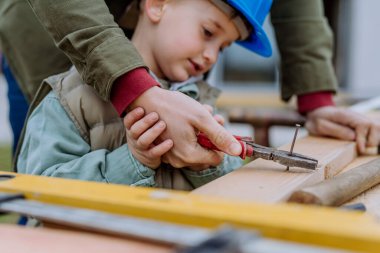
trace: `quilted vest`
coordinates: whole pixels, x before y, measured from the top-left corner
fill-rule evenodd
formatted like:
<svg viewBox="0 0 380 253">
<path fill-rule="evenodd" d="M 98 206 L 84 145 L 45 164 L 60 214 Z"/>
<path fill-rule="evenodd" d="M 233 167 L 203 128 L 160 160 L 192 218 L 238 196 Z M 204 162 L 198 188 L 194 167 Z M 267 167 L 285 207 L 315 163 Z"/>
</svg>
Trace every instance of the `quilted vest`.
<svg viewBox="0 0 380 253">
<path fill-rule="evenodd" d="M 111 151 L 126 143 L 126 137 L 125 128 L 122 120 L 114 108 L 111 102 L 103 100 L 96 92 L 94 88 L 84 83 L 76 70 L 73 69 L 69 71 L 58 75 L 52 76 L 45 80 L 40 89 L 40 93 L 42 92 L 46 94 L 52 89 L 63 107 L 77 128 L 81 136 L 90 146 L 91 150 L 106 149 Z M 155 179 L 157 187 L 169 189 L 184 190 L 190 190 L 194 189 L 180 169 L 176 169 L 166 164 L 164 164 L 156 169 Z M 215 104 L 215 100 L 221 91 L 207 85 L 204 81 L 196 82 L 199 93 L 198 100 L 202 103 Z M 164 82 L 163 87 L 168 89 L 168 84 Z M 41 100 L 33 102 L 39 103 Z"/>
</svg>

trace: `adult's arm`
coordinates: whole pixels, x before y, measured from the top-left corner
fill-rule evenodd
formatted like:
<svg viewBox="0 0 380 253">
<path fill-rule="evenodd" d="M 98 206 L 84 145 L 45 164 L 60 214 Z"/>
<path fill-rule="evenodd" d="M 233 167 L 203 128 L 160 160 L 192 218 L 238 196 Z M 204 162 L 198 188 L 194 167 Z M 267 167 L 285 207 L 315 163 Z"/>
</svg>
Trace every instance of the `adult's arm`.
<svg viewBox="0 0 380 253">
<path fill-rule="evenodd" d="M 2 0 L 0 3 L 0 42 L 4 56 L 24 96 L 29 103 L 32 101 L 43 79 L 48 77 L 68 70 L 72 64 L 62 51 L 55 46 L 54 42 L 38 20 L 32 9 L 26 1 L 22 0 Z"/>
<path fill-rule="evenodd" d="M 297 94 L 298 110 L 307 116 L 306 127 L 311 134 L 328 136 L 346 140 L 356 141 L 359 152 L 364 153 L 367 146 L 379 146 L 380 138 L 380 124 L 363 115 L 344 109 L 335 107 L 332 96 L 336 91 L 337 82 L 332 64 L 333 38 L 331 30 L 324 16 L 323 0 L 275 0 L 271 12 L 281 58 L 281 75 L 282 99 L 286 101 Z"/>
<path fill-rule="evenodd" d="M 83 1 L 73 0 L 58 1 L 48 0 L 28 0 L 41 22 L 49 32 L 58 46 L 65 52 L 77 68 L 83 79 L 87 84 L 94 86 L 103 98 L 109 99 L 112 85 L 117 78 L 123 84 L 117 84 L 118 88 L 127 92 L 117 92 L 116 100 L 120 99 L 120 94 L 125 94 L 129 97 L 127 103 L 123 102 L 121 106 L 116 108 L 120 114 L 132 101 L 132 107 L 139 106 L 144 108 L 147 112 L 156 111 L 167 124 L 168 128 L 165 138 L 171 138 L 174 142 L 174 147 L 166 157 L 166 161 L 178 167 L 190 166 L 201 162 L 211 164 L 215 163 L 215 154 L 202 148 L 197 143 L 195 132 L 199 130 L 205 133 L 216 146 L 231 155 L 238 155 L 241 151 L 241 147 L 231 134 L 221 127 L 201 105 L 195 101 L 189 101 L 184 94 L 177 94 L 154 87 L 156 82 L 148 82 L 147 74 L 130 77 L 125 77 L 125 73 L 132 70 L 140 70 L 144 65 L 142 59 L 133 45 L 125 36 L 123 32 L 115 22 L 113 17 L 110 13 L 106 3 L 102 0 Z M 113 1 L 110 9 L 119 9 L 118 3 L 126 5 L 127 0 Z"/>
<path fill-rule="evenodd" d="M 301 0 L 275 0 L 272 7 L 271 14 L 271 19 L 275 30 L 276 38 L 281 58 L 281 95 L 283 100 L 287 101 L 294 95 L 300 95 L 313 93 L 323 91 L 335 92 L 337 87 L 337 82 L 332 63 L 333 39 L 331 30 L 324 15 L 323 4 L 321 0 L 311 0 L 307 1 Z"/>
<path fill-rule="evenodd" d="M 81 75 L 84 82 L 94 87 L 104 99 L 109 100 L 112 84 L 125 73 L 138 68 L 145 67 L 142 59 L 133 45 L 115 21 L 127 5 L 129 1 L 109 1 L 109 7 L 104 0 L 79 1 L 75 0 L 56 1 L 52 0 L 28 0 L 28 1 L 42 24 L 49 33 L 58 47 L 68 56 Z M 128 83 L 128 90 L 141 89 L 145 82 Z M 148 85 L 143 91 L 155 85 L 154 81 Z M 113 11 L 114 16 L 109 11 Z"/>
</svg>

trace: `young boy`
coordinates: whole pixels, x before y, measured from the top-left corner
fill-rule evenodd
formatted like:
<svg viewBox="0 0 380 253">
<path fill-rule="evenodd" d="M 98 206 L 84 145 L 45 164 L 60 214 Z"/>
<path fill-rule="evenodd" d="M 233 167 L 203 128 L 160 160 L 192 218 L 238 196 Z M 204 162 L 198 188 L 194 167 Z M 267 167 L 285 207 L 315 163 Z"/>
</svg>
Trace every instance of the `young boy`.
<svg viewBox="0 0 380 253">
<path fill-rule="evenodd" d="M 23 173 L 143 186 L 152 186 L 175 189 L 189 190 L 204 184 L 231 171 L 240 165 L 239 158 L 227 156 L 215 151 L 206 151 L 215 153 L 215 160 L 213 164 L 190 164 L 185 168 L 177 168 L 175 162 L 165 163 L 165 154 L 173 145 L 172 140 L 161 140 L 159 135 L 165 131 L 165 122 L 160 121 L 156 113 L 145 114 L 141 107 L 128 113 L 124 120 L 127 131 L 112 104 L 101 99 L 90 86 L 84 84 L 76 70 L 72 68 L 70 72 L 48 78 L 42 85 L 53 89 L 33 111 L 28 119 L 20 154 L 16 161 L 18 172 Z M 270 8 L 271 0 L 144 0 L 139 3 L 140 10 L 138 22 L 133 35 L 132 40 L 152 74 L 160 83 L 162 88 L 183 92 L 189 96 L 178 102 L 185 103 L 191 97 L 202 103 L 213 104 L 219 92 L 202 81 L 202 77 L 216 62 L 219 52 L 236 40 L 245 47 L 264 56 L 270 55 L 270 45 L 261 25 Z M 217 121 L 223 123 L 219 117 L 215 115 Z"/>
</svg>

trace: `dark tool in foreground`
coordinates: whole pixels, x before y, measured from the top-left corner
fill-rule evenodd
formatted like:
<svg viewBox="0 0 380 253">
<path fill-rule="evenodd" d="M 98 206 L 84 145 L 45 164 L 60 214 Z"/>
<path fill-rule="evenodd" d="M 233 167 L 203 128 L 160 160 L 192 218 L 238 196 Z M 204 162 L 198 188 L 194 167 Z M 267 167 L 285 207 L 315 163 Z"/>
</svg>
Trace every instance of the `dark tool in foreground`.
<svg viewBox="0 0 380 253">
<path fill-rule="evenodd" d="M 256 144 L 251 137 L 233 136 L 238 140 L 242 147 L 242 152 L 240 156 L 244 160 L 247 156 L 254 158 L 252 159 L 261 158 L 267 160 L 271 160 L 279 163 L 288 167 L 297 167 L 314 170 L 316 169 L 318 162 L 316 159 L 306 156 L 299 154 L 277 149 L 264 146 Z M 198 136 L 198 143 L 205 148 L 215 150 L 219 150 L 208 138 L 205 134 L 201 133 Z"/>
<path fill-rule="evenodd" d="M 361 165 L 335 177 L 324 181 L 315 185 L 304 188 L 293 193 L 287 202 L 291 202 L 329 206 L 339 206 L 368 189 L 380 183 L 380 158 Z"/>
</svg>

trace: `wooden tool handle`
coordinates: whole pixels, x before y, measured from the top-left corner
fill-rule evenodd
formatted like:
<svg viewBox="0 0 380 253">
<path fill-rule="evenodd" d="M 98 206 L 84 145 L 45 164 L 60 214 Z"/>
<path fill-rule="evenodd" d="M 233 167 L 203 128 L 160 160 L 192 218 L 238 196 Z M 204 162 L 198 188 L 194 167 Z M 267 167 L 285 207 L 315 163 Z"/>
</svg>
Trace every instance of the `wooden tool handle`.
<svg viewBox="0 0 380 253">
<path fill-rule="evenodd" d="M 338 206 L 358 195 L 364 191 L 380 183 L 380 158 L 361 165 L 346 172 L 331 179 L 329 179 L 317 184 L 294 192 L 287 201 L 289 202 L 293 202 L 309 204 L 314 204 L 328 206 Z"/>
</svg>

